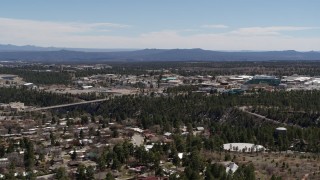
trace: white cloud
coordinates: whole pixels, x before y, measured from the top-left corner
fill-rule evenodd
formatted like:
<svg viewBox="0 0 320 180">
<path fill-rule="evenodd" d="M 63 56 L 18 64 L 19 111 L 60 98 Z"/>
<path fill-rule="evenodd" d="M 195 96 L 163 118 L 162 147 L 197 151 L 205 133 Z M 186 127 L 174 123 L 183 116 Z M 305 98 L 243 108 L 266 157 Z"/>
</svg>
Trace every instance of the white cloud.
<svg viewBox="0 0 320 180">
<path fill-rule="evenodd" d="M 317 29 L 317 27 L 308 27 L 290 26 L 272 26 L 270 27 L 254 27 L 240 28 L 234 31 L 231 31 L 230 33 L 235 35 L 248 36 L 268 36 L 279 35 L 282 33 L 280 32 L 291 31 L 299 31 L 304 30 Z"/>
<path fill-rule="evenodd" d="M 197 29 L 181 29 L 183 30 L 179 30 L 179 32 L 198 32 L 202 30 Z"/>
<path fill-rule="evenodd" d="M 84 24 L 84 26 L 93 27 L 91 28 L 99 27 L 114 28 L 127 28 L 132 26 L 123 24 L 110 23 L 93 23 L 89 24 Z"/>
<path fill-rule="evenodd" d="M 307 51 L 308 50 L 319 50 L 320 44 L 320 37 L 292 37 L 284 35 L 286 31 L 296 31 L 314 29 L 314 27 L 293 27 L 289 26 L 257 27 L 242 28 L 224 33 L 205 33 L 201 31 L 186 35 L 180 30 L 171 30 L 152 32 L 146 32 L 135 36 L 116 35 L 111 35 L 107 32 L 130 27 L 127 25 L 108 23 L 70 23 L 48 22 L 28 20 L 23 20 L 0 18 L 0 44 L 9 44 L 24 45 L 29 44 L 43 46 L 72 47 L 99 48 L 198 48 L 218 50 L 280 50 L 291 49 Z"/>
<path fill-rule="evenodd" d="M 205 28 L 219 29 L 223 29 L 228 28 L 228 26 L 221 24 L 205 24 L 207 25 L 203 25 L 200 27 Z"/>
<path fill-rule="evenodd" d="M 80 23 L 78 22 L 74 23 L 56 22 L 40 21 L 28 20 L 16 19 L 0 18 L 0 29 L 1 33 L 6 33 L 19 32 L 22 34 L 27 34 L 31 35 L 34 33 L 40 34 L 44 34 L 75 33 L 83 32 L 100 31 L 109 31 L 112 29 L 122 28 L 126 28 L 130 27 L 129 25 L 110 23 Z"/>
</svg>

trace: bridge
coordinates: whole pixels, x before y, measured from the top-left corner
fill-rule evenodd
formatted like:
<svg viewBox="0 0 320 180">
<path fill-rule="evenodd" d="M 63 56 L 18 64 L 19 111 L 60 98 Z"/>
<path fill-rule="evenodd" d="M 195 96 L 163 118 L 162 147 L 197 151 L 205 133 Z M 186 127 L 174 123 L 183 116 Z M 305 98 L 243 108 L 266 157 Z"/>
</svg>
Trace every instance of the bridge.
<svg viewBox="0 0 320 180">
<path fill-rule="evenodd" d="M 80 105 L 87 104 L 96 103 L 103 102 L 109 100 L 108 98 L 103 98 L 105 99 L 99 99 L 87 101 L 78 102 L 74 103 L 65 104 L 50 106 L 37 108 L 29 109 L 25 110 L 26 112 L 37 111 L 47 110 L 61 108 L 67 107 Z"/>
</svg>

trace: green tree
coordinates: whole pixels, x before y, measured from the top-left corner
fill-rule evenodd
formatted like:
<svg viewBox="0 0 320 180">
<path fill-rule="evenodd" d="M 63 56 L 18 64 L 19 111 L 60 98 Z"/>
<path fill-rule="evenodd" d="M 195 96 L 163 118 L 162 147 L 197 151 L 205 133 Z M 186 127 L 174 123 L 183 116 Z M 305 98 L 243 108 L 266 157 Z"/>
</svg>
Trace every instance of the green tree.
<svg viewBox="0 0 320 180">
<path fill-rule="evenodd" d="M 26 172 L 28 173 L 25 178 L 28 180 L 36 180 L 36 174 L 32 171 L 28 171 L 30 172 Z"/>
<path fill-rule="evenodd" d="M 82 164 L 80 164 L 77 169 L 76 174 L 76 179 L 79 180 L 86 180 L 86 167 Z"/>
<path fill-rule="evenodd" d="M 86 179 L 90 180 L 94 180 L 95 179 L 94 176 L 94 172 L 95 174 L 94 169 L 92 166 L 90 166 L 86 168 Z"/>
<path fill-rule="evenodd" d="M 84 137 L 84 133 L 82 129 L 81 128 L 79 135 L 80 139 L 83 139 Z"/>
<path fill-rule="evenodd" d="M 113 161 L 111 168 L 114 169 L 119 169 L 121 165 L 120 161 L 116 158 L 114 158 Z"/>
<path fill-rule="evenodd" d="M 106 176 L 105 180 L 115 180 L 115 179 L 111 173 L 109 171 L 106 175 Z"/>
<path fill-rule="evenodd" d="M 81 124 L 84 125 L 89 123 L 89 118 L 86 116 L 82 116 L 81 119 Z"/>
<path fill-rule="evenodd" d="M 12 161 L 9 166 L 9 172 L 5 175 L 5 179 L 12 180 L 16 180 L 16 177 L 14 175 L 16 171 L 15 165 Z"/>
<path fill-rule="evenodd" d="M 72 160 L 76 160 L 77 156 L 76 148 L 75 150 L 74 148 L 72 155 L 71 153 L 71 158 Z"/>
<path fill-rule="evenodd" d="M 60 180 L 68 180 L 69 178 L 65 168 L 63 167 L 59 167 L 59 168 L 55 170 L 55 179 Z"/>
<path fill-rule="evenodd" d="M 55 137 L 53 133 L 54 132 L 50 132 L 50 137 L 51 145 L 54 146 L 55 144 Z"/>
<path fill-rule="evenodd" d="M 161 177 L 163 177 L 164 173 L 162 168 L 161 167 L 157 167 L 155 170 L 155 175 Z"/>
<path fill-rule="evenodd" d="M 103 154 L 98 158 L 97 163 L 97 165 L 100 170 L 104 170 L 106 165 L 105 155 Z"/>
<path fill-rule="evenodd" d="M 26 138 L 24 138 L 24 140 L 26 148 L 24 154 L 24 164 L 27 171 L 32 171 L 33 168 L 35 163 L 35 159 L 33 143 L 29 140 Z"/>
<path fill-rule="evenodd" d="M 6 152 L 6 149 L 5 148 L 1 143 L 0 148 L 0 158 L 3 158 Z"/>
<path fill-rule="evenodd" d="M 172 161 L 175 166 L 179 166 L 181 161 L 180 160 L 180 159 L 177 152 L 176 153 L 175 152 L 173 156 L 172 159 L 173 157 Z"/>
<path fill-rule="evenodd" d="M 112 135 L 113 138 L 115 138 L 119 137 L 119 133 L 117 129 L 114 129 Z"/>
</svg>

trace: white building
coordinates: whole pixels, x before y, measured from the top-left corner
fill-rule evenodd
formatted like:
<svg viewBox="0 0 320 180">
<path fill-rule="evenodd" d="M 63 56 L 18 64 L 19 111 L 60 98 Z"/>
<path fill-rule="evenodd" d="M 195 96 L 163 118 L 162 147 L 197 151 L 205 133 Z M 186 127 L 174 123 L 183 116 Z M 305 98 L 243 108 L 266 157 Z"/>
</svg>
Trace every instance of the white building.
<svg viewBox="0 0 320 180">
<path fill-rule="evenodd" d="M 234 162 L 230 162 L 230 163 L 226 165 L 226 173 L 230 173 L 229 172 L 233 173 L 237 170 L 239 166 L 235 163 Z"/>
<path fill-rule="evenodd" d="M 238 152 L 256 152 L 265 151 L 266 149 L 265 147 L 261 145 L 257 145 L 249 143 L 228 143 L 223 145 L 224 150 Z"/>
</svg>

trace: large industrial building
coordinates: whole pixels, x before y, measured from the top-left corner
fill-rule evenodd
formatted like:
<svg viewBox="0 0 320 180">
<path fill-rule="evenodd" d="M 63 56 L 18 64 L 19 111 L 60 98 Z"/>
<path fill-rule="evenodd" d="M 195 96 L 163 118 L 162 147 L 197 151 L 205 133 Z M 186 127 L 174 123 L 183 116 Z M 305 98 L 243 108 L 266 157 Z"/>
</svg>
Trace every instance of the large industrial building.
<svg viewBox="0 0 320 180">
<path fill-rule="evenodd" d="M 281 83 L 280 79 L 275 76 L 258 75 L 257 75 L 255 76 L 250 80 L 249 80 L 244 84 L 248 85 L 263 84 L 265 84 L 271 86 L 277 86 Z"/>
</svg>

